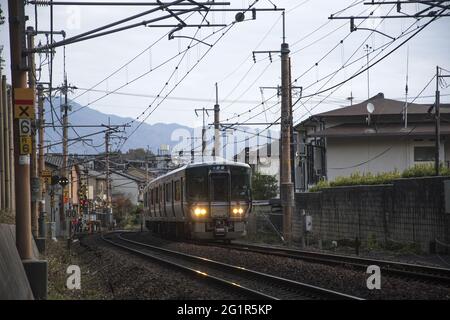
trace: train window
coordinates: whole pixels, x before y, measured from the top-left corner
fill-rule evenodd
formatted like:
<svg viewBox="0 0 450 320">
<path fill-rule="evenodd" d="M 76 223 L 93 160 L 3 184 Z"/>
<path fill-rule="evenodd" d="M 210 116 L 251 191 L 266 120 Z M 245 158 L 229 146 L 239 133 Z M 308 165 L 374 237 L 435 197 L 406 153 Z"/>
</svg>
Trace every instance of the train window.
<svg viewBox="0 0 450 320">
<path fill-rule="evenodd" d="M 228 174 L 216 174 L 211 176 L 211 200 L 214 201 L 228 201 L 229 188 L 229 184 L 228 182 L 229 178 Z"/>
<path fill-rule="evenodd" d="M 167 183 L 165 186 L 165 200 L 166 202 L 170 202 L 171 200 L 171 194 L 172 192 L 171 187 L 171 183 Z"/>
<path fill-rule="evenodd" d="M 159 203 L 159 189 L 157 188 L 155 189 L 156 195 L 156 203 Z"/>
<path fill-rule="evenodd" d="M 248 199 L 250 195 L 250 191 L 251 171 L 249 168 L 239 167 L 231 167 L 231 200 L 244 200 Z"/>
<path fill-rule="evenodd" d="M 191 201 L 204 201 L 208 200 L 208 171 L 207 167 L 203 167 L 199 168 L 191 168 L 186 171 L 186 182 L 187 198 Z"/>
<path fill-rule="evenodd" d="M 180 201 L 181 197 L 181 190 L 180 181 L 178 180 L 179 181 L 175 181 L 175 193 L 174 200 L 176 201 Z"/>
<path fill-rule="evenodd" d="M 153 189 L 151 189 L 150 192 L 150 205 L 153 205 L 154 201 L 153 194 Z"/>
</svg>

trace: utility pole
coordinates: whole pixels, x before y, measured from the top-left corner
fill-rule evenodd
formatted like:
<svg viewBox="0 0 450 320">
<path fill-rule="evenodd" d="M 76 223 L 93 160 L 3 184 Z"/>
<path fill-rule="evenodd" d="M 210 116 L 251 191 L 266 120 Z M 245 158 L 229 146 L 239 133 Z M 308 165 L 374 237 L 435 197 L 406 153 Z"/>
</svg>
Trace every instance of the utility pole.
<svg viewBox="0 0 450 320">
<path fill-rule="evenodd" d="M 109 159 L 109 147 L 110 133 L 108 129 L 105 133 L 105 147 L 106 165 L 105 163 L 106 169 L 106 204 L 107 212 L 109 215 L 110 201 L 110 188 L 111 190 L 110 182 L 110 178 Z"/>
<path fill-rule="evenodd" d="M 35 238 L 38 236 L 38 207 L 37 203 L 39 192 L 39 180 L 37 172 L 36 144 L 36 126 L 34 121 L 31 127 L 31 140 L 32 144 L 31 151 L 30 176 L 31 196 L 31 221 L 32 233 Z M 36 75 L 35 66 L 34 53 L 29 53 L 27 57 L 28 61 L 28 82 L 29 88 L 33 90 L 33 94 L 36 88 L 35 73 Z M 27 46 L 31 51 L 34 47 L 34 32 L 33 27 L 28 27 L 26 31 L 27 42 Z"/>
<path fill-rule="evenodd" d="M 435 104 L 435 135 L 436 133 L 435 140 L 435 172 L 436 176 L 439 176 L 440 172 L 440 101 L 439 80 L 440 76 L 439 75 L 439 66 L 436 66 L 436 83 Z"/>
<path fill-rule="evenodd" d="M 16 244 L 18 252 L 22 260 L 29 260 L 33 258 L 31 236 L 31 215 L 30 178 L 30 154 L 21 154 L 20 145 L 20 139 L 19 120 L 16 116 L 16 111 L 13 128 L 15 142 L 14 145 L 15 181 L 15 194 L 20 196 L 15 197 L 16 217 Z M 27 79 L 25 62 L 22 54 L 23 50 L 25 26 L 24 1 L 20 1 L 8 0 L 11 61 L 11 69 L 14 106 L 14 112 L 16 107 L 20 107 L 19 92 L 27 87 Z"/>
<path fill-rule="evenodd" d="M 203 108 L 199 109 L 195 109 L 196 116 L 198 117 L 198 111 L 202 111 L 202 138 L 201 136 L 202 142 L 202 162 L 205 154 L 206 144 L 206 130 L 205 113 L 209 116 L 208 110 L 209 111 L 215 111 L 215 109 L 212 109 Z"/>
<path fill-rule="evenodd" d="M 221 151 L 220 130 L 220 107 L 218 101 L 218 85 L 219 84 L 215 83 L 216 93 L 216 103 L 214 106 L 214 151 L 213 156 L 221 156 Z"/>
<path fill-rule="evenodd" d="M 37 85 L 38 103 L 38 130 L 39 134 L 38 147 L 38 175 L 41 180 L 41 188 L 39 206 L 39 217 L 38 221 L 39 227 L 39 238 L 46 238 L 45 217 L 46 216 L 45 209 L 45 197 L 46 189 L 42 179 L 43 173 L 45 169 L 44 146 L 44 132 L 45 128 L 44 107 L 43 85 Z"/>
<path fill-rule="evenodd" d="M 370 99 L 370 87 L 369 70 L 369 54 L 372 47 L 371 47 L 367 44 L 366 43 L 364 50 L 366 51 L 367 67 L 367 89 L 368 99 Z"/>
<path fill-rule="evenodd" d="M 281 165 L 281 187 L 280 194 L 283 216 L 283 234 L 286 241 L 290 244 L 292 232 L 292 220 L 294 205 L 294 194 L 293 185 L 291 177 L 291 132 L 292 116 L 290 111 L 292 107 L 291 95 L 290 68 L 289 46 L 285 41 L 285 16 L 283 11 L 283 42 L 281 46 L 281 119 L 282 160 Z"/>
<path fill-rule="evenodd" d="M 16 203 L 15 199 L 16 189 L 15 191 L 16 185 L 15 164 L 14 136 L 13 134 L 14 120 L 13 116 L 14 112 L 12 101 L 13 90 L 11 87 L 7 95 L 7 114 L 6 125 L 5 130 L 9 139 L 6 140 L 6 148 L 8 151 L 8 155 L 6 159 L 6 168 L 8 168 L 6 178 L 9 183 L 9 207 L 12 212 L 16 212 Z"/>
<path fill-rule="evenodd" d="M 63 115 L 62 119 L 63 131 L 63 145 L 62 156 L 63 158 L 61 172 L 61 176 L 68 179 L 68 90 L 67 77 L 65 73 L 64 78 L 64 84 L 62 90 L 64 96 Z M 62 232 L 63 230 L 64 237 L 67 237 L 69 229 L 66 224 L 67 201 L 66 200 L 66 185 L 61 185 L 62 190 L 62 194 L 60 204 L 60 225 Z"/>
<path fill-rule="evenodd" d="M 283 22 L 283 31 L 281 49 L 280 51 L 253 51 L 253 58 L 256 62 L 255 53 L 268 53 L 271 60 L 271 53 L 281 53 L 281 121 L 280 166 L 280 198 L 282 206 L 283 220 L 283 234 L 285 242 L 290 243 L 292 234 L 292 219 L 294 207 L 294 188 L 292 176 L 292 163 L 291 159 L 292 155 L 291 142 L 292 118 L 292 88 L 290 78 L 291 74 L 290 69 L 291 64 L 290 57 L 290 51 L 288 43 L 286 43 L 285 16 L 284 10 L 282 14 Z"/>
<path fill-rule="evenodd" d="M 441 67 L 437 66 L 436 67 L 436 82 L 435 105 L 435 173 L 437 176 L 440 175 L 440 97 L 439 82 L 440 78 L 449 78 L 450 76 L 450 75 L 441 75 L 440 72 Z"/>
<path fill-rule="evenodd" d="M 5 170 L 6 172 L 5 163 L 5 150 L 4 150 L 6 138 L 4 128 L 4 120 L 7 115 L 4 109 L 4 100 L 5 102 L 4 96 L 6 95 L 6 91 L 3 86 L 3 83 L 1 83 L 0 92 L 0 210 L 6 209 L 6 179 Z M 3 77 L 1 74 L 1 68 L 0 70 L 0 78 L 3 79 Z"/>
</svg>

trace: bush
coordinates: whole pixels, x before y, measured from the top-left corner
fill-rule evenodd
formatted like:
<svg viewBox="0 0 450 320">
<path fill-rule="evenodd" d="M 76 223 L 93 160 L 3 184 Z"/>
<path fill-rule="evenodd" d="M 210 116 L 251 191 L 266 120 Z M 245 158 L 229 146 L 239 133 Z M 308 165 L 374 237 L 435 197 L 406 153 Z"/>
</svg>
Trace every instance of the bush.
<svg viewBox="0 0 450 320">
<path fill-rule="evenodd" d="M 275 176 L 271 175 L 264 175 L 256 171 L 252 176 L 252 185 L 253 199 L 258 200 L 262 200 L 271 199 L 276 197 L 278 189 L 278 184 Z"/>
<path fill-rule="evenodd" d="M 435 175 L 434 164 L 419 164 L 404 170 L 401 174 L 396 170 L 391 172 L 377 173 L 378 174 L 366 173 L 362 174 L 358 172 L 353 173 L 349 176 L 345 177 L 338 177 L 333 181 L 330 182 L 322 180 L 308 190 L 311 192 L 316 192 L 329 187 L 331 187 L 361 185 L 375 185 L 392 183 L 395 179 L 433 176 Z M 450 176 L 450 168 L 446 168 L 441 163 L 440 174 L 442 176 Z"/>
<path fill-rule="evenodd" d="M 328 181 L 324 180 L 320 180 L 318 183 L 309 189 L 309 192 L 316 192 L 322 190 L 322 189 L 330 187 L 330 185 Z"/>
<path fill-rule="evenodd" d="M 435 169 L 433 164 L 418 164 L 408 169 L 407 169 L 402 173 L 402 177 L 404 178 L 421 177 L 430 176 L 434 176 L 435 174 Z M 450 176 L 450 168 L 445 168 L 441 162 L 440 169 L 440 175 L 445 176 Z"/>
</svg>

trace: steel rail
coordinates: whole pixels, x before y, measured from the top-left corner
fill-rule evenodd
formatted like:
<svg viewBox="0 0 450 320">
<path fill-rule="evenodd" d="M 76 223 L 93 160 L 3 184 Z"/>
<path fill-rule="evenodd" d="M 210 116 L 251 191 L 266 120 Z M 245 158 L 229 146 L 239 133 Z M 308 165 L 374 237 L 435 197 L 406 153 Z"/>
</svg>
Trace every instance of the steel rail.
<svg viewBox="0 0 450 320">
<path fill-rule="evenodd" d="M 235 250 L 272 255 L 289 258 L 332 265 L 342 265 L 355 267 L 361 269 L 365 269 L 370 265 L 375 265 L 379 266 L 381 270 L 386 272 L 387 274 L 416 279 L 429 282 L 450 284 L 450 269 L 439 267 L 426 266 L 414 264 L 398 262 L 386 260 L 357 257 L 351 256 L 320 252 L 315 252 L 304 250 L 291 249 L 278 247 L 247 244 L 232 243 L 227 245 L 215 244 L 206 244 Z M 197 242 L 195 244 L 202 244 Z"/>
<path fill-rule="evenodd" d="M 138 250 L 129 247 L 118 243 L 110 239 L 108 239 L 103 235 L 101 235 L 102 240 L 112 245 L 133 253 L 134 254 L 144 257 L 144 258 L 153 260 L 157 262 L 162 263 L 170 267 L 197 277 L 201 277 L 201 279 L 220 286 L 229 289 L 252 299 L 273 300 L 277 300 L 277 298 L 254 290 L 240 285 L 236 283 L 223 279 L 219 277 L 213 276 L 203 272 L 166 259 Z"/>
<path fill-rule="evenodd" d="M 117 237 L 122 241 L 161 253 L 182 260 L 186 260 L 201 266 L 217 270 L 220 272 L 225 272 L 229 274 L 261 283 L 268 284 L 278 291 L 280 290 L 286 293 L 282 296 L 295 297 L 310 297 L 314 299 L 349 300 L 364 300 L 362 298 L 312 285 L 276 276 L 245 268 L 217 261 L 202 257 L 179 252 L 124 238 L 120 233 Z M 281 299 L 284 297 L 277 297 L 272 293 L 268 294 L 259 290 L 254 290 L 262 294 L 273 297 L 276 299 Z M 236 283 L 234 280 L 232 283 Z"/>
</svg>

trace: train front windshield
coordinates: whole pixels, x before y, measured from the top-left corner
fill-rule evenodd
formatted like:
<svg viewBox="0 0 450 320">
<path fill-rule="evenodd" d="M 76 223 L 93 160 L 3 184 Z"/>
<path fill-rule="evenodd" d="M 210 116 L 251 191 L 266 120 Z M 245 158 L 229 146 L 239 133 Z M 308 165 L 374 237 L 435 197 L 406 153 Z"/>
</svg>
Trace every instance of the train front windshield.
<svg viewBox="0 0 450 320">
<path fill-rule="evenodd" d="M 198 168 L 191 168 L 186 171 L 187 183 L 187 195 L 189 200 L 194 202 L 199 201 L 246 201 L 250 200 L 250 183 L 251 171 L 249 168 L 241 167 L 230 167 L 231 180 L 228 173 L 221 172 L 212 174 L 210 180 L 208 177 L 209 169 L 206 167 L 200 167 Z"/>
<path fill-rule="evenodd" d="M 231 167 L 231 201 L 242 200 L 250 200 L 250 187 L 251 171 L 249 168 L 241 167 Z"/>
</svg>

